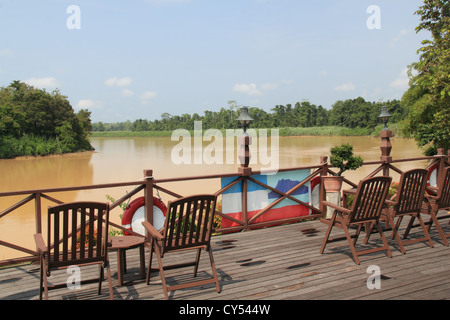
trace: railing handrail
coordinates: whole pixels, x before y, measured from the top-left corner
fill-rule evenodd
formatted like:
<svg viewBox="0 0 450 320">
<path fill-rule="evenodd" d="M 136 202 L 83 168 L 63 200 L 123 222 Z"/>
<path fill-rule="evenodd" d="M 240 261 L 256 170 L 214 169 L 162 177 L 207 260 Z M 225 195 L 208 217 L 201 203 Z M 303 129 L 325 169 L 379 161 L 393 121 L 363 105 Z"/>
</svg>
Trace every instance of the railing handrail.
<svg viewBox="0 0 450 320">
<path fill-rule="evenodd" d="M 181 197 L 181 196 L 158 185 L 164 183 L 188 181 L 212 179 L 217 179 L 229 177 L 240 177 L 246 178 L 245 174 L 237 172 L 203 175 L 156 179 L 151 175 L 152 171 L 144 171 L 144 177 L 138 180 L 125 182 L 98 184 L 79 186 L 25 190 L 5 192 L 0 192 L 0 197 L 19 196 L 29 195 L 26 198 L 21 200 L 9 208 L 0 212 L 0 219 L 18 208 L 31 201 L 35 200 L 36 219 L 36 229 L 40 231 L 41 197 L 60 204 L 62 202 L 47 195 L 49 193 L 55 193 L 88 190 L 115 188 L 129 186 L 136 186 L 136 188 L 122 197 L 111 205 L 111 210 L 127 200 L 139 192 L 143 190 L 147 198 L 153 194 L 153 189 L 156 189 L 175 197 Z M 428 156 L 393 160 L 367 161 L 363 162 L 363 166 L 372 165 L 380 165 L 372 174 L 378 174 L 380 171 L 387 172 L 390 168 L 397 172 L 402 171 L 391 164 L 396 163 L 411 161 L 432 160 L 430 165 L 438 160 L 442 169 L 450 155 L 441 154 L 436 156 Z M 317 175 L 336 174 L 329 168 L 333 168 L 327 162 L 324 156 L 320 165 L 313 165 L 278 169 L 277 172 L 281 172 L 310 169 L 317 169 L 299 184 L 303 185 Z M 26 253 L 36 255 L 35 251 L 25 248 L 0 240 L 0 245 L 6 246 Z M 253 227 L 257 227 L 276 224 L 279 222 L 290 222 L 302 220 L 297 218 L 289 218 L 275 221 L 254 224 Z M 254 222 L 255 218 L 243 222 L 242 226 L 236 227 L 229 227 L 227 231 L 243 229 L 249 227 L 248 223 Z M 268 174 L 267 170 L 251 170 L 251 175 Z M 112 226 L 119 229 L 125 230 L 122 226 L 112 223 Z M 319 212 L 324 209 L 322 207 L 318 210 L 308 205 L 309 208 Z M 147 210 L 152 214 L 153 206 L 148 206 Z M 257 216 L 260 216 L 271 208 L 266 208 L 262 209 L 263 213 Z M 314 214 L 306 218 L 318 217 L 318 214 Z M 343 180 L 351 185 L 356 185 L 348 180 Z M 219 213 L 221 216 L 226 218 L 226 214 Z M 285 198 L 289 198 L 289 195 L 283 193 Z M 132 231 L 127 230 L 127 232 L 137 234 Z M 222 188 L 217 193 L 221 193 Z M 233 221 L 236 219 L 228 218 Z"/>
</svg>

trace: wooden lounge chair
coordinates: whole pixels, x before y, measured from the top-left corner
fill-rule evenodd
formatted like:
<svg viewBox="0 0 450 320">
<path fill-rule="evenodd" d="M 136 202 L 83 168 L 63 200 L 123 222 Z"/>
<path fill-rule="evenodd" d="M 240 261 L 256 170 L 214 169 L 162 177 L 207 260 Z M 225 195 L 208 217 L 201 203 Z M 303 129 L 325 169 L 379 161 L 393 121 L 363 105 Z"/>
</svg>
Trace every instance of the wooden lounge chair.
<svg viewBox="0 0 450 320">
<path fill-rule="evenodd" d="M 107 241 L 109 221 L 109 205 L 106 203 L 88 202 L 75 202 L 49 207 L 48 212 L 48 221 L 47 246 L 44 242 L 44 239 L 41 233 L 35 234 L 35 238 L 40 260 L 40 275 L 39 298 L 42 299 L 42 289 L 44 289 L 45 295 L 45 299 L 48 299 L 48 290 L 67 286 L 67 283 L 57 285 L 49 287 L 47 278 L 52 270 L 63 269 L 73 266 L 83 266 L 95 264 L 99 265 L 98 294 L 101 294 L 101 287 L 104 276 L 104 268 L 107 269 L 110 299 L 113 299 L 113 295 L 110 268 L 107 251 Z M 92 282 L 92 280 L 84 280 L 79 283 Z"/>
<path fill-rule="evenodd" d="M 450 218 L 449 214 L 442 216 L 438 216 L 440 210 L 450 210 L 450 167 L 446 167 L 443 171 L 442 177 L 438 179 L 438 183 L 436 187 L 427 187 L 428 194 L 425 194 L 425 204 L 422 209 L 421 214 L 429 214 L 431 217 L 428 223 L 428 227 L 427 228 L 428 232 L 433 224 L 435 225 L 443 242 L 444 246 L 449 246 L 448 238 L 450 238 L 450 234 L 446 234 L 438 220 L 445 218 Z M 407 228 L 405 232 L 405 237 L 408 235 L 410 230 L 413 225 L 413 221 L 410 221 Z"/>
<path fill-rule="evenodd" d="M 379 251 L 386 251 L 388 257 L 392 257 L 388 244 L 383 234 L 379 221 L 392 178 L 390 177 L 374 177 L 361 180 L 357 188 L 356 194 L 350 209 L 342 207 L 326 201 L 321 202 L 326 206 L 332 207 L 334 211 L 330 219 L 323 219 L 320 221 L 329 225 L 320 251 L 321 255 L 324 251 L 327 243 L 347 238 L 355 263 L 360 264 L 359 256 L 362 255 Z M 357 251 L 355 246 L 357 242 L 360 233 L 363 226 L 367 228 L 366 231 L 369 236 L 374 225 L 376 226 L 383 242 L 383 246 L 364 250 Z M 334 226 L 342 228 L 345 234 L 345 238 L 340 238 L 330 239 L 329 237 Z M 349 232 L 349 227 L 357 226 L 356 234 L 352 237 Z"/>
<path fill-rule="evenodd" d="M 195 195 L 197 196 L 185 197 L 169 203 L 164 227 L 161 232 L 156 230 L 149 222 L 145 221 L 142 223 L 146 229 L 150 234 L 151 245 L 147 277 L 147 285 L 150 280 L 152 258 L 154 252 L 159 262 L 159 270 L 162 282 L 165 299 L 168 299 L 168 291 L 172 291 L 211 283 L 215 283 L 217 292 L 221 292 L 210 243 L 215 208 L 217 199 L 215 195 Z M 190 266 L 194 266 L 194 277 L 196 277 L 202 249 L 208 251 L 213 275 L 214 277 L 202 280 L 196 280 L 171 286 L 167 286 L 164 270 Z M 175 264 L 176 265 L 163 266 L 163 259 L 166 253 L 183 251 L 186 250 L 195 250 L 197 253 L 196 260 L 192 262 Z"/>
<path fill-rule="evenodd" d="M 383 215 L 392 227 L 392 232 L 391 239 L 395 237 L 402 253 L 406 252 L 404 245 L 409 244 L 426 241 L 428 241 L 430 247 L 434 247 L 432 241 L 426 227 L 420 214 L 423 205 L 423 201 L 427 182 L 427 170 L 423 169 L 415 169 L 402 173 L 400 179 L 398 189 L 392 199 L 386 201 L 387 206 L 383 211 Z M 404 216 L 409 216 L 411 221 L 417 218 L 421 226 L 425 236 L 421 238 L 411 239 L 407 241 L 402 241 L 399 235 L 398 230 Z M 394 221 L 397 217 L 397 221 L 395 224 Z"/>
</svg>

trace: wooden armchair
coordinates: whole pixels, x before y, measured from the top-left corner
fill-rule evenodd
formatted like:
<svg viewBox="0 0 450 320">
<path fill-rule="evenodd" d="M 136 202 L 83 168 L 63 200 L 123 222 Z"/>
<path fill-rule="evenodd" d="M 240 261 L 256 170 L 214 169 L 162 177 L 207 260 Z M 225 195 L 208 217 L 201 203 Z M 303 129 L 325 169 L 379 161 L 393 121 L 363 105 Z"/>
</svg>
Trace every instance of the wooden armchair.
<svg viewBox="0 0 450 320">
<path fill-rule="evenodd" d="M 108 278 L 110 299 L 113 299 L 113 295 L 110 268 L 107 252 L 107 240 L 109 221 L 109 205 L 106 203 L 88 202 L 75 202 L 49 207 L 48 212 L 48 221 L 47 244 L 45 244 L 44 239 L 41 233 L 34 235 L 40 261 L 40 275 L 39 298 L 42 299 L 42 289 L 44 289 L 45 299 L 48 299 L 48 290 L 67 286 L 67 283 L 57 285 L 49 287 L 47 278 L 52 270 L 63 269 L 73 266 L 83 266 L 95 264 L 99 265 L 100 272 L 98 280 L 98 294 L 101 294 L 101 287 L 104 276 L 104 268 L 107 268 L 107 274 Z M 92 282 L 92 280 L 80 281 L 80 284 L 86 282 Z"/>
<path fill-rule="evenodd" d="M 320 221 L 329 225 L 320 250 L 321 255 L 324 251 L 327 243 L 340 240 L 347 238 L 355 263 L 360 264 L 358 256 L 379 251 L 386 251 L 388 257 L 392 257 L 388 244 L 383 234 L 379 221 L 392 178 L 390 177 L 374 177 L 361 180 L 357 188 L 356 194 L 350 209 L 342 207 L 326 201 L 321 202 L 325 205 L 335 209 L 330 219 L 323 219 Z M 357 251 L 355 246 L 363 226 L 366 227 L 367 235 L 370 235 L 373 226 L 376 226 L 383 242 L 383 246 L 364 250 Z M 345 234 L 345 238 L 340 238 L 330 239 L 329 237 L 334 226 L 342 228 Z M 352 226 L 356 226 L 357 228 L 355 235 L 351 236 L 348 229 Z"/>
<path fill-rule="evenodd" d="M 213 195 L 195 195 L 197 196 L 185 197 L 169 203 L 164 227 L 161 232 L 156 230 L 149 222 L 145 221 L 142 223 L 146 229 L 150 234 L 151 242 L 149 262 L 147 276 L 147 285 L 150 280 L 152 258 L 154 252 L 159 262 L 159 270 L 162 282 L 165 298 L 168 299 L 168 291 L 172 291 L 180 289 L 203 285 L 211 283 L 215 283 L 217 292 L 221 292 L 210 243 L 217 196 Z M 208 251 L 213 275 L 213 277 L 205 280 L 198 280 L 171 286 L 167 286 L 164 270 L 190 266 L 194 266 L 194 277 L 196 277 L 202 249 Z M 197 253 L 195 261 L 167 266 L 163 266 L 163 259 L 166 253 L 183 251 L 184 250 L 195 250 Z"/>
<path fill-rule="evenodd" d="M 404 245 L 419 242 L 428 241 L 430 248 L 434 246 L 420 214 L 423 204 L 427 181 L 427 170 L 423 169 L 415 169 L 402 173 L 400 179 L 398 189 L 392 200 L 386 200 L 387 207 L 383 211 L 383 215 L 392 227 L 392 232 L 391 239 L 395 237 L 402 253 L 406 252 Z M 398 230 L 404 216 L 409 216 L 411 221 L 417 218 L 423 230 L 425 237 L 421 238 L 411 239 L 407 241 L 402 241 L 398 233 Z M 393 223 L 397 217 L 397 223 Z"/>
<path fill-rule="evenodd" d="M 446 239 L 450 238 L 450 234 L 446 234 L 438 220 L 445 218 L 450 218 L 450 215 L 447 214 L 442 216 L 438 216 L 440 210 L 450 210 L 450 167 L 446 167 L 443 171 L 442 177 L 438 179 L 438 183 L 436 187 L 426 187 L 429 194 L 425 193 L 425 204 L 422 209 L 421 213 L 430 215 L 431 217 L 428 223 L 428 228 L 427 226 L 428 233 L 434 222 L 434 226 L 435 225 L 440 235 L 445 246 L 449 246 L 448 240 Z M 408 235 L 410 230 L 413 225 L 413 221 L 411 220 L 405 232 L 405 237 Z"/>
</svg>

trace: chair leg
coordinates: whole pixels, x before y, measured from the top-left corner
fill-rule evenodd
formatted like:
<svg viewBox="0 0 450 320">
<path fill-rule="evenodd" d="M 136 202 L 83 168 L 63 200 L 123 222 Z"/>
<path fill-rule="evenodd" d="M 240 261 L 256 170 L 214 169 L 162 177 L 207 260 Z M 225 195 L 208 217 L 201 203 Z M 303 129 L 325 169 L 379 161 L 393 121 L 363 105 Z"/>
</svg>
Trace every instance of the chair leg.
<svg viewBox="0 0 450 320">
<path fill-rule="evenodd" d="M 98 295 L 102 294 L 101 293 L 102 283 L 104 276 L 104 264 L 100 265 L 99 266 L 99 276 L 98 291 Z"/>
<path fill-rule="evenodd" d="M 430 230 L 432 223 L 434 223 L 442 239 L 444 245 L 448 247 L 449 245 L 447 238 L 448 237 L 444 232 L 439 222 L 438 223 L 437 212 L 436 210 L 432 210 L 430 213 L 431 217 L 429 224 L 428 231 Z"/>
<path fill-rule="evenodd" d="M 164 271 L 161 255 L 158 247 L 155 248 L 155 253 L 157 256 L 159 266 L 159 270 L 163 288 L 165 299 L 168 300 L 168 293 L 166 281 Z"/>
<path fill-rule="evenodd" d="M 430 247 L 433 248 L 434 246 L 428 231 L 424 223 L 422 218 L 421 217 L 420 213 L 418 213 L 417 216 L 418 219 L 423 231 L 425 235 L 425 238 L 428 242 Z"/>
<path fill-rule="evenodd" d="M 198 276 L 197 275 L 198 268 L 200 259 L 201 251 L 202 250 L 200 247 L 198 250 L 197 248 L 197 252 L 196 259 L 194 269 L 194 277 Z"/>
<path fill-rule="evenodd" d="M 44 269 L 45 267 L 44 265 L 45 261 L 44 261 L 41 256 L 40 261 L 40 277 L 39 294 L 39 300 L 42 300 L 43 290 L 44 274 L 46 277 L 46 273 Z"/>
<path fill-rule="evenodd" d="M 365 225 L 366 235 L 366 236 L 363 243 L 366 244 L 367 244 L 369 240 L 372 233 L 373 228 L 373 224 L 371 222 L 369 226 Z M 356 244 L 356 240 L 354 243 Z"/>
<path fill-rule="evenodd" d="M 382 247 L 386 249 L 387 254 L 389 258 L 392 258 L 392 254 L 387 241 L 385 237 L 380 224 L 378 220 L 376 224 L 381 238 L 384 246 Z"/>
<path fill-rule="evenodd" d="M 47 270 L 47 266 L 44 258 L 40 258 L 42 259 L 41 264 L 41 278 L 40 295 L 40 299 L 42 299 L 42 280 L 43 282 L 44 292 L 44 296 L 45 300 L 48 300 L 48 287 Z"/>
<path fill-rule="evenodd" d="M 358 254 L 355 247 L 355 243 L 352 239 L 348 229 L 346 225 L 344 224 L 342 224 L 342 226 L 349 244 L 351 250 L 355 263 L 359 265 L 360 263 L 358 256 Z"/>
<path fill-rule="evenodd" d="M 333 213 L 331 220 L 325 235 L 324 238 L 320 251 L 320 252 L 322 255 L 324 251 L 333 227 L 336 219 L 336 213 Z"/>
<path fill-rule="evenodd" d="M 406 239 L 408 237 L 410 230 L 412 227 L 415 220 L 415 216 L 412 216 L 409 222 L 407 228 L 406 226 L 405 232 L 403 236 L 403 239 Z"/>
<path fill-rule="evenodd" d="M 108 280 L 108 284 L 109 290 L 110 300 L 113 300 L 114 298 L 112 286 L 112 280 L 110 267 L 109 260 L 107 260 L 106 263 L 107 274 Z"/>
<path fill-rule="evenodd" d="M 209 245 L 207 249 L 209 253 L 210 261 L 211 265 L 214 279 L 215 279 L 216 286 L 216 290 L 219 294 L 221 291 L 220 286 L 219 284 L 217 272 L 215 266 L 215 264 L 212 251 L 210 246 Z"/>
<path fill-rule="evenodd" d="M 397 218 L 397 223 L 394 223 L 394 219 L 390 214 L 389 216 L 389 220 L 392 227 L 391 237 L 392 241 L 394 238 L 397 242 L 399 246 L 399 248 L 402 254 L 405 254 L 406 252 L 402 241 L 399 234 L 398 230 L 401 223 L 403 217 L 401 216 Z M 415 218 L 412 215 L 410 222 Z"/>
<path fill-rule="evenodd" d="M 151 271 L 152 264 L 152 260 L 154 249 L 154 240 L 153 238 L 150 244 L 149 262 L 147 272 L 146 280 L 146 284 L 148 285 L 150 281 Z"/>
<path fill-rule="evenodd" d="M 405 254 L 406 252 L 405 248 L 404 247 L 403 243 L 401 239 L 398 231 L 398 227 L 396 226 L 394 226 L 392 230 L 391 239 L 395 239 L 397 242 L 399 246 L 399 248 L 402 254 Z"/>
</svg>

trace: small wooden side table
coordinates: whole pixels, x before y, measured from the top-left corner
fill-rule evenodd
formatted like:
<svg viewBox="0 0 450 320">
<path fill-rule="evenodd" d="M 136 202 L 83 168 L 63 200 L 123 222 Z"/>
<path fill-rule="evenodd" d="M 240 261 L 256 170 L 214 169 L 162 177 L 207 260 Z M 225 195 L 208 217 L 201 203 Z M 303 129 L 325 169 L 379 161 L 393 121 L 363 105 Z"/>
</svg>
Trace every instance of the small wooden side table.
<svg viewBox="0 0 450 320">
<path fill-rule="evenodd" d="M 135 248 L 139 248 L 140 254 L 140 279 L 145 279 L 145 238 L 137 236 L 119 236 L 111 238 L 111 244 L 108 248 L 108 250 L 117 250 L 118 279 L 119 286 L 123 286 L 123 275 L 127 272 L 126 259 L 126 251 Z"/>
</svg>

